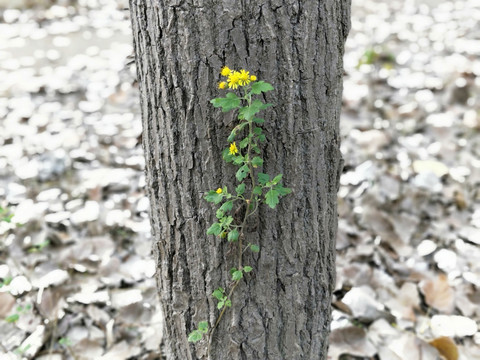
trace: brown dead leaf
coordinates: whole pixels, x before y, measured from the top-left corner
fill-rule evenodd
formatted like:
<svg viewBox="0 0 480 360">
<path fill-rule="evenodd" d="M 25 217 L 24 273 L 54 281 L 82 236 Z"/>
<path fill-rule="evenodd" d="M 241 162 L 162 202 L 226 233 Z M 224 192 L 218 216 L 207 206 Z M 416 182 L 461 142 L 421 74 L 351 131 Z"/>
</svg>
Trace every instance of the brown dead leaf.
<svg viewBox="0 0 480 360">
<path fill-rule="evenodd" d="M 352 310 L 347 306 L 349 305 L 344 304 L 341 300 L 337 300 L 337 301 L 332 302 L 332 306 L 336 309 L 340 311 L 349 315 L 353 315 Z"/>
<path fill-rule="evenodd" d="M 408 320 L 415 321 L 415 316 L 414 309 L 419 308 L 420 299 L 418 294 L 417 287 L 414 283 L 405 282 L 402 286 L 396 297 L 393 297 L 387 301 L 386 300 L 386 305 L 390 308 L 394 316 Z"/>
<path fill-rule="evenodd" d="M 409 333 L 403 333 L 402 335 L 395 339 L 391 341 L 388 347 L 395 354 L 402 359 L 415 360 L 438 360 L 438 351 L 433 347 L 413 334 Z"/>
<path fill-rule="evenodd" d="M 15 304 L 15 297 L 13 297 L 10 293 L 6 292 L 2 293 L 0 293 L 0 318 L 4 318 L 8 315 Z"/>
<path fill-rule="evenodd" d="M 376 350 L 372 343 L 367 338 L 365 330 L 358 327 L 351 326 L 349 327 L 341 328 L 333 330 L 330 336 L 330 341 L 329 358 L 336 359 L 343 354 L 348 354 L 356 356 L 363 356 L 372 357 L 376 352 Z"/>
<path fill-rule="evenodd" d="M 463 191 L 455 191 L 454 196 L 454 200 L 455 204 L 457 207 L 457 209 L 462 210 L 466 209 L 468 205 L 467 204 Z"/>
<path fill-rule="evenodd" d="M 62 360 L 62 354 L 57 354 L 53 353 L 52 354 L 42 355 L 44 356 L 39 356 L 35 359 L 38 360 Z"/>
<path fill-rule="evenodd" d="M 435 279 L 430 279 L 423 282 L 421 286 L 422 291 L 425 297 L 425 300 L 428 305 L 440 311 L 450 314 L 454 309 L 455 295 L 453 290 L 448 283 L 447 275 L 441 274 Z"/>
<path fill-rule="evenodd" d="M 42 316 L 52 321 L 63 318 L 63 311 L 62 309 L 66 304 L 63 298 L 66 294 L 60 288 L 46 289 L 41 295 L 40 303 L 37 304 L 37 307 Z"/>
<path fill-rule="evenodd" d="M 440 354 L 446 358 L 446 360 L 458 360 L 459 355 L 457 347 L 455 343 L 451 338 L 447 337 L 439 337 L 429 342 L 429 344 L 433 346 L 438 350 Z"/>
<path fill-rule="evenodd" d="M 372 233 L 381 237 L 382 241 L 394 250 L 397 255 L 402 256 L 411 256 L 413 249 L 405 240 L 409 238 L 411 234 L 399 236 L 396 230 L 403 232 L 406 227 L 399 222 L 395 227 L 393 219 L 389 214 L 383 211 L 380 211 L 373 207 L 367 207 L 362 215 L 362 222 Z"/>
<path fill-rule="evenodd" d="M 107 360 L 126 359 L 137 356 L 141 351 L 140 347 L 131 345 L 125 341 L 116 344 L 107 352 L 103 356 L 98 359 L 101 360 Z"/>
<path fill-rule="evenodd" d="M 99 359 L 102 355 L 104 351 L 102 344 L 97 341 L 92 340 L 85 338 L 72 346 L 72 350 L 73 350 L 75 354 L 79 354 L 79 359 L 82 360 Z"/>
</svg>

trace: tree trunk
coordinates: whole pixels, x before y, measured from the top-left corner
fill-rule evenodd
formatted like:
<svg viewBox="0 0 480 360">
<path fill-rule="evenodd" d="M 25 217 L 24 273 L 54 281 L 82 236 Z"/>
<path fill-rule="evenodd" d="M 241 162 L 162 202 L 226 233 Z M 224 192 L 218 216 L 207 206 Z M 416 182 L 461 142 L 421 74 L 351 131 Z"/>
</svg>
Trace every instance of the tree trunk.
<svg viewBox="0 0 480 360">
<path fill-rule="evenodd" d="M 210 99 L 220 96 L 217 84 L 221 67 L 244 68 L 276 87 L 265 98 L 276 106 L 261 113 L 266 120 L 263 126 L 267 139 L 262 154 L 264 161 L 263 172 L 271 174 L 283 173 L 284 185 L 294 190 L 273 210 L 262 204 L 255 222 L 247 228 L 246 241 L 261 245 L 259 253 L 245 253 L 244 261 L 254 269 L 235 291 L 231 308 L 227 310 L 215 333 L 212 344 L 212 360 L 260 359 L 326 359 L 331 297 L 335 279 L 335 241 L 337 225 L 336 197 L 342 164 L 339 148 L 339 118 L 341 103 L 344 43 L 350 26 L 350 0 L 259 1 L 249 0 L 130 0 L 138 79 L 140 86 L 148 193 L 151 203 L 151 220 L 157 266 L 158 289 L 165 320 L 165 354 L 168 359 L 206 359 L 206 341 L 195 344 L 187 343 L 187 335 L 203 320 L 208 320 L 210 328 L 218 317 L 217 302 L 210 294 L 219 286 L 228 287 L 230 268 L 236 265 L 235 252 L 229 243 L 205 232 L 215 220 L 215 208 L 203 199 L 205 191 L 224 185 L 235 186 L 234 172 L 236 168 L 222 160 L 221 151 L 228 146 L 227 140 L 235 114 L 225 115 L 209 103 Z"/>
</svg>

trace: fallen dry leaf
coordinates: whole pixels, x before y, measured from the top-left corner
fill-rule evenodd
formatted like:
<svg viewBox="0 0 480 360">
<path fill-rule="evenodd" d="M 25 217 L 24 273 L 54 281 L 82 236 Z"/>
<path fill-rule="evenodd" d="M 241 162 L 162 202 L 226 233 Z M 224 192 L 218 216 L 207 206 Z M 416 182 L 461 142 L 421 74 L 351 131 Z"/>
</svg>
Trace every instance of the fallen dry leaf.
<svg viewBox="0 0 480 360">
<path fill-rule="evenodd" d="M 450 316 L 446 315 L 434 315 L 431 320 L 430 326 L 435 337 L 436 336 L 446 336 L 459 337 L 472 336 L 478 331 L 478 327 L 475 320 L 470 319 L 466 317 L 453 315 Z"/>
<path fill-rule="evenodd" d="M 468 340 L 462 345 L 457 347 L 460 353 L 460 360 L 465 360 L 463 359 L 472 360 L 480 360 L 479 344 L 474 342 L 475 341 L 468 341 Z"/>
<path fill-rule="evenodd" d="M 64 313 L 62 309 L 66 304 L 64 299 L 65 293 L 61 290 L 57 288 L 49 289 L 42 292 L 40 300 L 37 307 L 42 316 L 52 321 L 63 318 Z"/>
<path fill-rule="evenodd" d="M 48 354 L 46 355 L 40 356 L 35 359 L 37 360 L 62 360 L 62 355 L 60 354 Z"/>
<path fill-rule="evenodd" d="M 360 287 L 354 287 L 343 297 L 342 302 L 351 309 L 353 316 L 364 322 L 371 322 L 381 317 L 385 317 L 384 305 L 375 299 L 375 293 L 373 289 L 368 286 L 362 286 Z"/>
<path fill-rule="evenodd" d="M 21 348 L 26 349 L 24 355 L 31 358 L 36 354 L 43 345 L 48 335 L 45 326 L 39 325 L 34 332 L 23 341 Z"/>
<path fill-rule="evenodd" d="M 28 279 L 24 276 L 22 275 L 14 278 L 9 285 L 5 287 L 13 296 L 21 295 L 26 292 L 29 292 L 32 288 L 32 286 Z"/>
<path fill-rule="evenodd" d="M 455 295 L 453 290 L 448 283 L 448 279 L 446 275 L 441 274 L 435 279 L 431 279 L 424 281 L 421 285 L 421 289 L 425 297 L 425 300 L 428 305 L 440 311 L 450 314 L 454 310 Z"/>
<path fill-rule="evenodd" d="M 385 303 L 391 310 L 393 315 L 397 317 L 402 318 L 413 321 L 415 320 L 414 308 L 415 309 L 419 308 L 420 300 L 417 289 L 416 285 L 409 282 L 405 282 L 402 286 L 397 296 L 392 298 Z"/>
<path fill-rule="evenodd" d="M 94 341 L 87 338 L 84 339 L 73 345 L 72 349 L 74 353 L 79 354 L 79 360 L 90 360 L 99 359 L 102 355 L 104 351 L 103 346 L 98 341 Z"/>
<path fill-rule="evenodd" d="M 6 292 L 2 293 L 0 293 L 0 318 L 4 318 L 8 315 L 15 304 L 16 300 L 15 299 L 10 293 Z"/>
<path fill-rule="evenodd" d="M 441 177 L 447 174 L 448 174 L 449 170 L 447 166 L 444 164 L 438 161 L 426 160 L 417 160 L 413 162 L 413 170 L 417 173 L 433 172 L 436 176 Z"/>
<path fill-rule="evenodd" d="M 438 352 L 435 348 L 411 333 L 404 332 L 398 338 L 393 340 L 387 347 L 400 358 L 403 360 L 438 360 Z"/>
<path fill-rule="evenodd" d="M 433 346 L 437 349 L 440 354 L 446 358 L 446 360 L 458 360 L 459 355 L 457 347 L 455 343 L 451 338 L 447 337 L 439 337 L 429 342 L 429 344 Z"/>
<path fill-rule="evenodd" d="M 141 349 L 137 346 L 133 346 L 129 344 L 125 341 L 115 344 L 109 351 L 99 358 L 99 360 L 124 360 L 134 357 L 140 353 Z"/>
<path fill-rule="evenodd" d="M 352 326 L 348 327 L 333 330 L 330 336 L 330 342 L 331 346 L 329 352 L 329 357 L 333 360 L 337 360 L 340 355 L 345 354 L 370 357 L 376 353 L 376 350 L 372 343 L 368 340 L 366 331 L 364 329 L 357 327 Z"/>
<path fill-rule="evenodd" d="M 39 279 L 33 282 L 33 286 L 37 287 L 38 288 L 47 288 L 51 286 L 57 286 L 65 282 L 69 279 L 69 275 L 67 271 L 60 269 L 56 269 L 49 272 L 43 276 Z"/>
</svg>

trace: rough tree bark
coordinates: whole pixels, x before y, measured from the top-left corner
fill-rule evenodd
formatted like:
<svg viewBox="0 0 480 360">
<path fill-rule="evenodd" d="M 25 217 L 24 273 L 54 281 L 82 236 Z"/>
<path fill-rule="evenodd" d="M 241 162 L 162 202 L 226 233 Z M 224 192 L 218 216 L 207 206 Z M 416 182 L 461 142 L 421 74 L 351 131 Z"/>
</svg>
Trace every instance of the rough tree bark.
<svg viewBox="0 0 480 360">
<path fill-rule="evenodd" d="M 217 360 L 234 359 L 325 359 L 329 329 L 331 296 L 335 275 L 335 241 L 337 225 L 336 196 L 342 164 L 339 148 L 339 118 L 341 103 L 344 43 L 350 26 L 350 0 L 130 0 L 138 79 L 140 85 L 144 146 L 156 259 L 158 268 L 158 289 L 165 320 L 165 354 L 168 359 L 206 359 L 206 343 L 188 344 L 187 335 L 201 320 L 208 320 L 211 327 L 219 313 L 211 293 L 219 286 L 227 287 L 230 267 L 235 266 L 235 255 L 227 242 L 206 234 L 206 230 L 215 218 L 215 207 L 203 200 L 204 192 L 226 184 L 234 185 L 234 167 L 223 162 L 221 152 L 227 145 L 226 139 L 231 130 L 232 119 L 211 106 L 209 100 L 220 95 L 216 87 L 221 66 L 248 69 L 260 79 L 272 83 L 276 89 L 265 97 L 276 106 L 264 112 L 267 142 L 262 150 L 265 163 L 263 171 L 271 174 L 284 173 L 284 184 L 293 189 L 293 193 L 285 197 L 274 211 L 263 205 L 256 223 L 250 224 L 246 239 L 261 246 L 260 254 L 246 254 L 245 262 L 255 269 L 237 289 L 233 299 L 233 307 L 227 311 L 218 328 L 213 343 L 212 358 Z"/>
</svg>

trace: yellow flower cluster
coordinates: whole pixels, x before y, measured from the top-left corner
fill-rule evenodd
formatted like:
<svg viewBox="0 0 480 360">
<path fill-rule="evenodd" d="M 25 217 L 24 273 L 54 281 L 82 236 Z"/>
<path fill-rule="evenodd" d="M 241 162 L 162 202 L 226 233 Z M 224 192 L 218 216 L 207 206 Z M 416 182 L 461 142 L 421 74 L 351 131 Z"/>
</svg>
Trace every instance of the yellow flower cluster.
<svg viewBox="0 0 480 360">
<path fill-rule="evenodd" d="M 225 65 L 221 70 L 221 76 L 227 77 L 227 81 L 220 82 L 218 86 L 220 89 L 224 89 L 228 86 L 229 88 L 236 89 L 240 86 L 247 86 L 250 82 L 258 80 L 255 75 L 249 75 L 249 71 L 242 69 L 239 71 L 232 70 Z"/>
<path fill-rule="evenodd" d="M 233 155 L 237 154 L 239 152 L 235 142 L 234 142 L 230 144 L 229 151 L 230 154 Z"/>
</svg>

